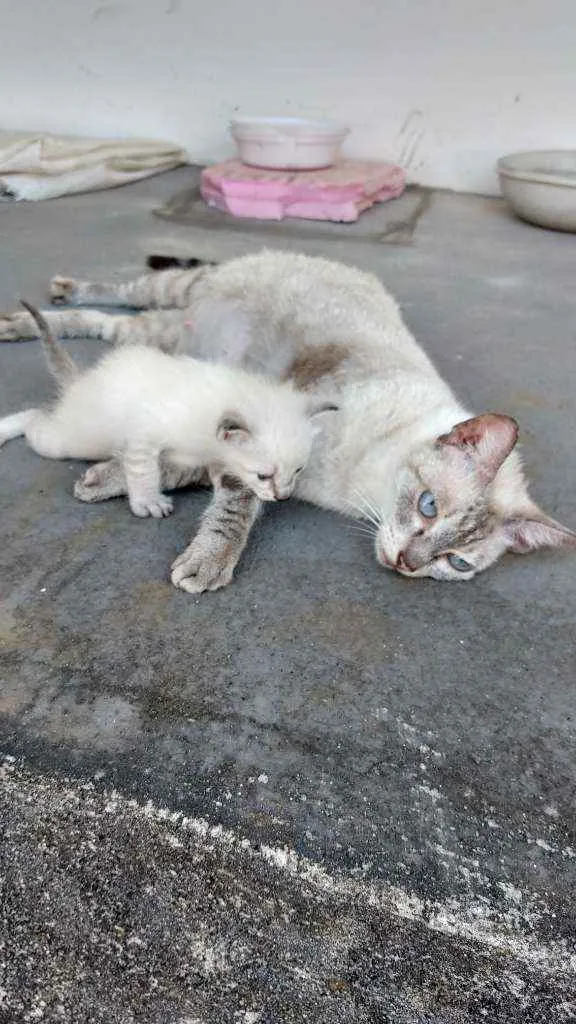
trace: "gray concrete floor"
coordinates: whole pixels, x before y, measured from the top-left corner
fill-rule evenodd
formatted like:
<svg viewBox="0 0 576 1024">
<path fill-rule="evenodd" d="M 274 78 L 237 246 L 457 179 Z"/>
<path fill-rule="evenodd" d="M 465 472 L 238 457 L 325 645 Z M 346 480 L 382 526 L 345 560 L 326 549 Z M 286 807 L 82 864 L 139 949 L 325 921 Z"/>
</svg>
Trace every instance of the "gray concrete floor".
<svg viewBox="0 0 576 1024">
<path fill-rule="evenodd" d="M 80 467 L 40 460 L 18 440 L 1 452 L 0 749 L 7 754 L 1 791 L 3 912 L 0 916 L 0 1021 L 141 1022 L 148 1024 L 276 1024 L 281 1021 L 463 1024 L 575 1020 L 575 677 L 574 665 L 575 557 L 550 554 L 508 559 L 469 586 L 411 582 L 380 571 L 364 538 L 339 517 L 296 503 L 270 511 L 259 525 L 231 588 L 195 600 L 169 586 L 167 567 L 191 534 L 207 499 L 201 491 L 179 494 L 174 517 L 161 523 L 135 520 L 122 501 L 87 507 L 73 501 L 70 486 Z M 508 412 L 519 419 L 535 497 L 552 513 L 575 528 L 576 244 L 573 237 L 534 229 L 513 219 L 498 200 L 434 194 L 408 245 L 302 235 L 185 227 L 157 220 L 150 212 L 192 179 L 188 169 L 117 191 L 0 209 L 0 306 L 12 309 L 20 295 L 40 303 L 49 277 L 60 270 L 98 278 L 139 272 L 149 251 L 172 251 L 220 259 L 272 245 L 336 257 L 375 271 L 400 298 L 409 324 L 469 406 Z M 48 398 L 51 387 L 36 343 L 0 348 L 0 413 Z M 78 341 L 69 349 L 86 360 L 102 351 L 99 343 Z"/>
</svg>

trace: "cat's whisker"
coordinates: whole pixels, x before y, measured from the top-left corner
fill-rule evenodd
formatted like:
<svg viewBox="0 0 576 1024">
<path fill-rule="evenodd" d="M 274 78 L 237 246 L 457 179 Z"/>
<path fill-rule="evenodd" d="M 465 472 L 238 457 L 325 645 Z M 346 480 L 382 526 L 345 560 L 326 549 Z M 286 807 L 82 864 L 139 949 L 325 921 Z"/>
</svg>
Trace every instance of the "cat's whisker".
<svg viewBox="0 0 576 1024">
<path fill-rule="evenodd" d="M 379 512 L 377 508 L 364 492 L 357 488 L 354 488 L 355 492 L 364 507 L 367 509 L 378 519 L 380 518 Z"/>
<path fill-rule="evenodd" d="M 358 517 L 358 516 L 374 521 L 372 513 L 369 513 L 364 504 L 358 504 L 358 500 L 354 501 L 347 499 L 346 503 L 349 514 Z"/>
<path fill-rule="evenodd" d="M 377 534 L 377 529 L 373 528 L 359 524 L 349 524 L 349 529 L 359 533 L 365 534 L 371 537 L 375 537 Z"/>
<path fill-rule="evenodd" d="M 347 523 L 347 528 L 354 532 L 369 536 L 371 538 L 375 538 L 378 533 L 378 527 L 371 523 L 359 521 Z"/>
<path fill-rule="evenodd" d="M 381 522 L 365 511 L 357 508 L 353 509 L 354 519 L 360 523 L 369 524 L 376 530 L 381 526 Z"/>
<path fill-rule="evenodd" d="M 360 514 L 362 518 L 362 521 L 368 522 L 377 529 L 378 529 L 381 524 L 378 520 L 374 518 L 369 514 L 364 511 L 363 510 Z"/>
<path fill-rule="evenodd" d="M 372 523 L 377 529 L 381 524 L 381 515 L 371 501 L 359 490 L 355 487 L 354 491 L 360 503 L 359 505 L 354 505 L 354 503 L 350 502 L 351 507 L 365 519 Z"/>
</svg>

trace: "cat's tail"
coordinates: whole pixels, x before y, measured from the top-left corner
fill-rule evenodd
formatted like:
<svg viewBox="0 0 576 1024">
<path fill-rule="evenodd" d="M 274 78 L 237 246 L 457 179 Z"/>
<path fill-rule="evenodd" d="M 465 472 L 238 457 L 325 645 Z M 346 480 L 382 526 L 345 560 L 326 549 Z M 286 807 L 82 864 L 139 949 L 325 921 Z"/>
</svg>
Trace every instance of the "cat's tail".
<svg viewBox="0 0 576 1024">
<path fill-rule="evenodd" d="M 212 261 L 205 260 L 198 258 L 181 258 L 157 254 L 152 254 L 147 257 L 146 264 L 152 270 L 158 271 L 175 268 L 188 269 L 204 266 L 212 266 L 217 265 Z"/>
<path fill-rule="evenodd" d="M 6 441 L 16 438 L 25 434 L 27 428 L 36 416 L 39 411 L 35 409 L 28 409 L 21 412 L 9 415 L 0 419 L 0 448 L 4 445 Z"/>
<path fill-rule="evenodd" d="M 55 379 L 60 388 L 64 388 L 74 380 L 79 374 L 78 368 L 64 347 L 52 334 L 46 320 L 38 310 L 24 300 L 20 300 L 22 305 L 32 317 L 37 325 L 50 372 Z"/>
</svg>

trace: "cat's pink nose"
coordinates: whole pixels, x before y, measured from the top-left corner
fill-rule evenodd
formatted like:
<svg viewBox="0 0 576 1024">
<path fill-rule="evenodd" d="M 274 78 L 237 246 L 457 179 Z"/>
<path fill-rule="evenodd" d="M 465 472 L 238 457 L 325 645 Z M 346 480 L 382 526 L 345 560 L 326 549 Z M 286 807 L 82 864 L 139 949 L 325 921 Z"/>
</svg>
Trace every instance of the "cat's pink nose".
<svg viewBox="0 0 576 1024">
<path fill-rule="evenodd" d="M 413 567 L 409 563 L 407 560 L 404 552 L 400 552 L 397 557 L 396 564 L 397 569 L 410 572 L 413 571 Z"/>
</svg>

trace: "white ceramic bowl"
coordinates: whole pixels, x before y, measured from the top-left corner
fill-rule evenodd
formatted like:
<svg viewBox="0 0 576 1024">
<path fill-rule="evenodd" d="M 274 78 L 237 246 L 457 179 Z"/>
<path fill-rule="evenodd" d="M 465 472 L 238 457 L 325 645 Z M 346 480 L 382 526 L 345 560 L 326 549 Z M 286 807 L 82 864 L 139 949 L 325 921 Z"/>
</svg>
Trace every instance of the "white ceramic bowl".
<svg viewBox="0 0 576 1024">
<path fill-rule="evenodd" d="M 576 150 L 549 150 L 524 152 L 507 155 L 498 161 L 497 166 L 502 194 L 519 217 L 538 225 L 564 231 L 576 232 Z"/>
<path fill-rule="evenodd" d="M 349 130 L 345 125 L 331 121 L 285 117 L 239 117 L 230 122 L 230 131 L 237 144 L 240 159 L 248 165 L 272 169 L 316 169 L 331 166 L 337 161 L 342 143 Z"/>
</svg>

